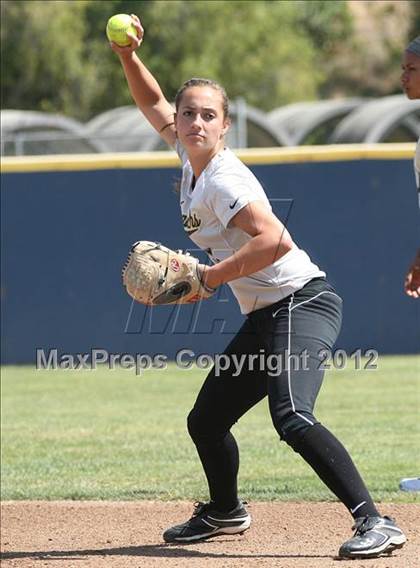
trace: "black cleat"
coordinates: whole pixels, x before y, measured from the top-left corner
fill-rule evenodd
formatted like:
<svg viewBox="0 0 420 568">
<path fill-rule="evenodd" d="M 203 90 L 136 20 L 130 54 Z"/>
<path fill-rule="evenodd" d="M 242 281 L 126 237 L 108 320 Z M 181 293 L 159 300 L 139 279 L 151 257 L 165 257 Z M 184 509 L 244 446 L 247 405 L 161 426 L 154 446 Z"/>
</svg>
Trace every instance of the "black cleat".
<svg viewBox="0 0 420 568">
<path fill-rule="evenodd" d="M 380 556 L 382 554 L 389 554 L 394 550 L 403 546 L 406 541 L 404 533 L 398 528 L 393 519 L 387 516 L 381 517 L 377 516 L 373 517 L 366 517 L 356 518 L 353 529 L 356 529 L 353 537 L 347 541 L 340 547 L 339 554 L 339 558 L 371 558 Z"/>
<path fill-rule="evenodd" d="M 206 539 L 214 536 L 226 534 L 241 534 L 250 527 L 251 518 L 241 501 L 236 508 L 227 513 L 218 512 L 214 507 L 213 502 L 207 503 L 199 502 L 195 504 L 193 515 L 189 520 L 182 524 L 174 526 L 166 530 L 163 534 L 163 538 L 167 543 L 182 542 L 187 543 Z"/>
</svg>

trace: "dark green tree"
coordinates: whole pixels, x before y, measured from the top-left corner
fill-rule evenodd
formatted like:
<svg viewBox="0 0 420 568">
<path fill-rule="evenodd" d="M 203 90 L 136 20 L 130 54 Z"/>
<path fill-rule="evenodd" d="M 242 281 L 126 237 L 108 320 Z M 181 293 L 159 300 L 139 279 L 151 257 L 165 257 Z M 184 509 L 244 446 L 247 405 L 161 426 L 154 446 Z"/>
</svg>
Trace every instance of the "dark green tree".
<svg viewBox="0 0 420 568">
<path fill-rule="evenodd" d="M 89 107 L 95 90 L 94 63 L 83 58 L 83 45 L 86 32 L 85 14 L 86 4 L 77 2 L 73 3 L 52 1 L 48 2 L 18 2 L 6 1 L 1 3 L 1 44 L 2 108 L 33 109 L 48 111 L 58 111 L 74 116 L 81 115 L 80 110 Z"/>
<path fill-rule="evenodd" d="M 167 97 L 172 100 L 181 82 L 193 76 L 209 77 L 222 82 L 231 98 L 244 97 L 248 103 L 263 109 L 269 109 L 292 102 L 336 95 L 383 94 L 397 88 L 397 72 L 393 71 L 401 45 L 401 39 L 386 47 L 379 62 L 375 64 L 375 54 L 366 51 L 366 45 L 355 39 L 354 19 L 347 2 L 324 0 L 271 1 L 217 0 L 132 0 L 48 0 L 1 1 L 2 107 L 54 111 L 85 120 L 104 110 L 132 103 L 118 58 L 108 46 L 104 31 L 108 18 L 115 13 L 137 13 L 145 26 L 145 39 L 138 53 L 158 79 Z M 420 16 L 420 2 L 409 2 L 412 16 L 410 35 L 414 35 Z"/>
</svg>

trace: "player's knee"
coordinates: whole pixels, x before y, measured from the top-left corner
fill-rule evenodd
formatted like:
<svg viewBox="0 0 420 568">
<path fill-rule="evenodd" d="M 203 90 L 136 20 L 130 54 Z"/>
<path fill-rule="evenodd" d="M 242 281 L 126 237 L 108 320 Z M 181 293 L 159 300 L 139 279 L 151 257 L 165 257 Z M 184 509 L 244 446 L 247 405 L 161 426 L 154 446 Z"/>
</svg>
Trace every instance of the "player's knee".
<svg viewBox="0 0 420 568">
<path fill-rule="evenodd" d="M 198 442 L 207 439 L 210 433 L 209 428 L 209 422 L 194 409 L 192 409 L 189 414 L 187 420 L 187 426 L 189 434 L 194 442 Z"/>
<path fill-rule="evenodd" d="M 187 420 L 187 426 L 188 432 L 190 436 L 193 440 L 198 436 L 199 426 L 199 422 L 198 422 L 196 414 L 193 408 L 188 415 Z"/>
<path fill-rule="evenodd" d="M 313 425 L 317 423 L 316 419 L 314 417 L 310 420 L 294 414 L 279 424 L 276 424 L 276 428 L 280 436 L 281 440 L 285 441 L 294 451 L 299 453 L 302 441 L 306 433 Z"/>
<path fill-rule="evenodd" d="M 230 429 L 225 427 L 225 424 L 217 422 L 217 415 L 211 418 L 207 415 L 200 412 L 193 408 L 189 414 L 187 420 L 187 426 L 189 434 L 196 445 L 198 444 L 202 445 L 218 443 L 225 437 L 229 430 Z"/>
</svg>

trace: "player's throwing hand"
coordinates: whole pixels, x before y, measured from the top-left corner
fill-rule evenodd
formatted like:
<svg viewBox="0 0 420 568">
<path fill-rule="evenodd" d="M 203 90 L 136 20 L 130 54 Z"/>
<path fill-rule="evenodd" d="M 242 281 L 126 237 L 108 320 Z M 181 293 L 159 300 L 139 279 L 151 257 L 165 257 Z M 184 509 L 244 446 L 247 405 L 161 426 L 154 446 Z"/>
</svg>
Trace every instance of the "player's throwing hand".
<svg viewBox="0 0 420 568">
<path fill-rule="evenodd" d="M 127 46 L 121 46 L 116 43 L 111 41 L 110 44 L 111 47 L 114 52 L 121 56 L 125 56 L 129 55 L 139 47 L 142 43 L 144 34 L 144 30 L 139 19 L 135 14 L 131 14 L 132 23 L 137 32 L 136 36 L 128 30 L 126 34 L 129 39 L 130 37 L 131 43 Z"/>
</svg>

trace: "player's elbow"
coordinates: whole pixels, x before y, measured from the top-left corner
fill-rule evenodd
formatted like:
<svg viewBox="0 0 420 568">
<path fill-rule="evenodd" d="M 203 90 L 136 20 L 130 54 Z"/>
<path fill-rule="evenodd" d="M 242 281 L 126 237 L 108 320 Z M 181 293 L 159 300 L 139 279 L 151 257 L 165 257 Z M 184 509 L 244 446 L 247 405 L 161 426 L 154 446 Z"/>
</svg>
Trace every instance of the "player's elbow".
<svg viewBox="0 0 420 568">
<path fill-rule="evenodd" d="M 269 240 L 269 247 L 274 254 L 275 261 L 277 260 L 289 252 L 293 248 L 294 244 L 290 235 L 286 230 L 280 232 L 275 235 L 270 235 Z"/>
</svg>

